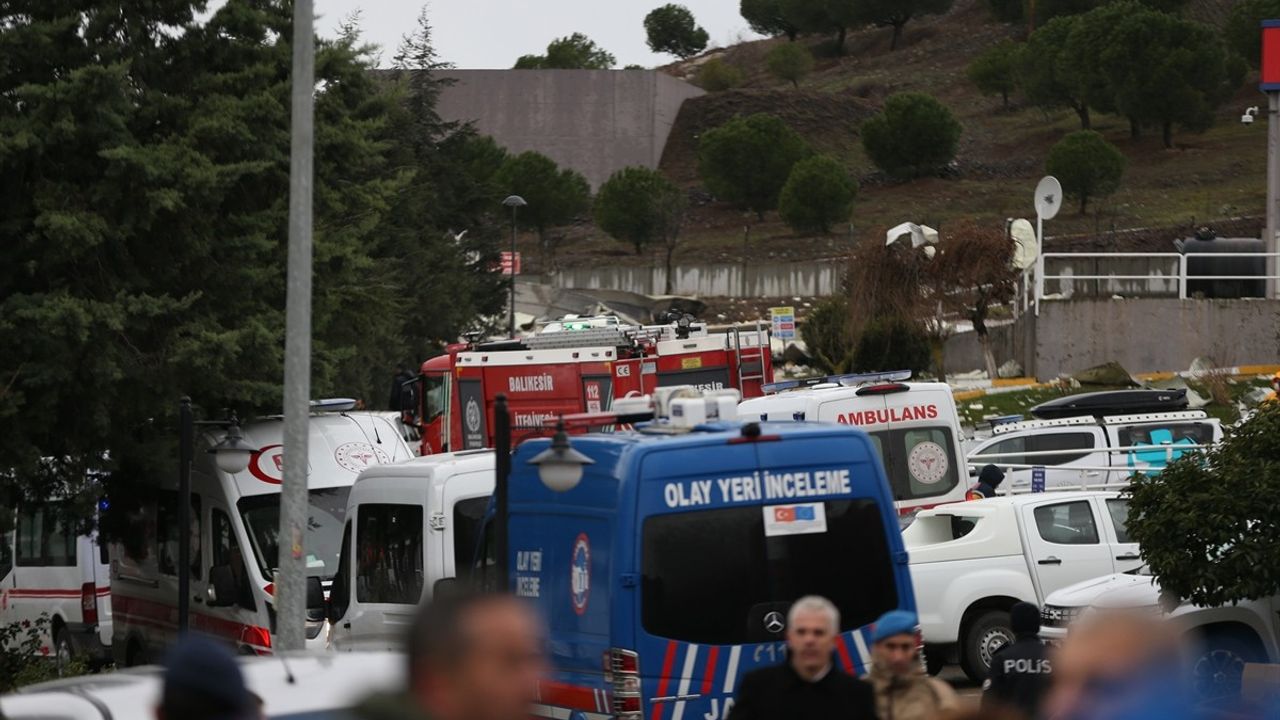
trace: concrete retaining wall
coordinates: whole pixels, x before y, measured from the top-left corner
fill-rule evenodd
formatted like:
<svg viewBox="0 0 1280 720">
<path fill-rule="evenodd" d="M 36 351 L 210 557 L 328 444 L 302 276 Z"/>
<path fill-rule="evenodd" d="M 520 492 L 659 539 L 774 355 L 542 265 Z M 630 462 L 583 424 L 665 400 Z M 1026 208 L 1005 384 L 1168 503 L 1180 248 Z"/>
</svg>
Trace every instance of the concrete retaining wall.
<svg viewBox="0 0 1280 720">
<path fill-rule="evenodd" d="M 729 263 L 676 266 L 672 294 L 704 297 L 816 297 L 834 294 L 838 290 L 845 268 L 845 259 L 788 263 L 744 267 L 737 263 Z M 658 267 L 602 267 L 564 270 L 547 276 L 545 281 L 556 286 L 568 288 L 614 289 L 650 295 L 665 294 L 666 269 Z"/>
<path fill-rule="evenodd" d="M 704 94 L 701 89 L 656 71 L 632 70 L 448 70 L 439 74 L 456 82 L 441 93 L 437 112 L 446 120 L 474 122 L 478 130 L 511 152 L 536 151 L 583 174 L 595 190 L 615 171 L 628 166 L 657 167 L 679 108 L 686 99 Z"/>
<path fill-rule="evenodd" d="M 1026 325 L 1034 338 L 1034 360 L 1028 371 L 1042 381 L 1114 360 L 1131 372 L 1186 370 L 1197 357 L 1211 358 L 1216 366 L 1273 363 L 1280 357 L 1280 300 L 1214 300 L 1141 298 L 1120 300 L 1090 299 L 1042 302 L 1039 316 Z"/>
</svg>

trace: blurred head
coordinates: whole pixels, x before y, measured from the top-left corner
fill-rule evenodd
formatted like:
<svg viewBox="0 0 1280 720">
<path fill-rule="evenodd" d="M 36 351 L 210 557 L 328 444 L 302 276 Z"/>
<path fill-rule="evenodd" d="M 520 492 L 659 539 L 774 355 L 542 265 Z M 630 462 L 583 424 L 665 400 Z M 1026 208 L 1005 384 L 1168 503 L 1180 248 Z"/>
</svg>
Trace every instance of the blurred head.
<svg viewBox="0 0 1280 720">
<path fill-rule="evenodd" d="M 802 677 L 813 677 L 828 666 L 835 648 L 837 635 L 839 631 L 839 611 L 831 602 L 820 596 L 806 596 L 796 601 L 789 610 L 786 634 L 786 640 L 790 655 L 790 663 Z"/>
<path fill-rule="evenodd" d="M 1002 482 L 1005 476 L 1003 471 L 994 464 L 987 464 L 980 470 L 979 481 L 984 483 L 994 488 L 998 487 Z"/>
<path fill-rule="evenodd" d="M 1010 611 L 1011 621 L 1011 628 L 1017 636 L 1036 635 L 1040 632 L 1040 614 L 1037 606 L 1028 602 L 1018 602 L 1013 605 Z"/>
<path fill-rule="evenodd" d="M 1181 655 L 1175 635 L 1158 620 L 1143 612 L 1119 610 L 1096 612 L 1078 620 L 1053 660 L 1053 686 L 1045 706 L 1045 716 L 1065 719 L 1084 718 L 1099 720 L 1126 716 L 1137 708 L 1154 709 L 1159 702 L 1182 697 L 1179 693 L 1166 691 L 1165 684 L 1182 682 Z"/>
<path fill-rule="evenodd" d="M 171 648 L 164 662 L 163 685 L 160 704 L 156 711 L 157 720 L 255 720 L 258 716 L 258 710 L 245 684 L 239 667 L 230 653 L 224 646 L 197 635 L 190 635 L 183 638 Z"/>
<path fill-rule="evenodd" d="M 885 613 L 876 622 L 872 634 L 873 644 L 872 651 L 874 667 L 895 675 L 909 675 L 919 671 L 918 648 L 916 630 L 919 623 L 915 613 L 902 610 L 894 610 Z"/>
<path fill-rule="evenodd" d="M 545 670 L 544 635 L 540 623 L 528 605 L 509 595 L 455 593 L 440 596 L 421 609 L 410 631 L 408 654 L 410 694 L 427 713 L 438 720 L 525 720 L 536 697 L 537 685 Z"/>
</svg>

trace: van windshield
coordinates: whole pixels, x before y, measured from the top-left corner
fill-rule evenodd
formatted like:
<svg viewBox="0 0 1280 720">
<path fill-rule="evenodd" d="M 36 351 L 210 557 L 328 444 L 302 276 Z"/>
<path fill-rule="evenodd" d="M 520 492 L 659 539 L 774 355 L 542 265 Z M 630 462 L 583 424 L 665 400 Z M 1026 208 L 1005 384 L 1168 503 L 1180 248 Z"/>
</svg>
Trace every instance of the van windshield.
<svg viewBox="0 0 1280 720">
<path fill-rule="evenodd" d="M 736 644 L 776 640 L 780 637 L 765 630 L 765 616 L 774 610 L 784 614 L 792 601 L 814 593 L 830 599 L 840 610 L 842 631 L 862 627 L 899 603 L 893 566 L 879 507 L 871 498 L 821 502 L 826 518 L 826 531 L 803 534 L 766 536 L 764 512 L 773 508 L 752 506 L 653 516 L 644 521 L 642 547 L 642 624 L 649 634 L 693 643 Z"/>
<path fill-rule="evenodd" d="M 331 580 L 337 569 L 345 512 L 350 486 L 310 490 L 309 495 L 309 512 L 304 544 L 306 555 L 306 574 Z M 237 503 L 264 579 L 272 579 L 278 563 L 278 539 L 280 504 L 280 494 L 245 497 Z"/>
</svg>

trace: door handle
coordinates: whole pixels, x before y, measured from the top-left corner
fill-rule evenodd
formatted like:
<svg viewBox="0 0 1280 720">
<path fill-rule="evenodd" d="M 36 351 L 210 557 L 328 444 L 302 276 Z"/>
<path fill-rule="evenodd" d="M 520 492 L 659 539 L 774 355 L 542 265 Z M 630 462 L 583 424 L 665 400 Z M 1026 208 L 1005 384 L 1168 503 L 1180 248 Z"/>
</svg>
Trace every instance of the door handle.
<svg viewBox="0 0 1280 720">
<path fill-rule="evenodd" d="M 349 622 L 344 622 L 343 624 L 343 628 L 347 630 L 351 630 L 351 623 Z"/>
<path fill-rule="evenodd" d="M 195 595 L 192 599 L 195 603 L 199 604 L 203 604 L 204 601 L 201 596 L 197 595 Z"/>
<path fill-rule="evenodd" d="M 1063 561 L 1059 558 L 1054 556 L 1050 556 L 1040 560 L 1038 560 L 1038 564 L 1043 565 L 1061 565 Z"/>
<path fill-rule="evenodd" d="M 1140 554 L 1127 554 L 1125 555 L 1119 555 L 1115 557 L 1116 560 L 1123 561 L 1131 561 L 1140 560 L 1141 558 Z"/>
</svg>

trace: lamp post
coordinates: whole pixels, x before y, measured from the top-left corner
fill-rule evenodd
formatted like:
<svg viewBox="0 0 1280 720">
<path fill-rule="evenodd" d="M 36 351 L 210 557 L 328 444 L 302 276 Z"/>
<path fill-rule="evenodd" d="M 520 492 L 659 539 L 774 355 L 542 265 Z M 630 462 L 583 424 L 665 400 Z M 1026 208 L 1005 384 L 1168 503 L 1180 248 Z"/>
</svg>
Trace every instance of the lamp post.
<svg viewBox="0 0 1280 720">
<path fill-rule="evenodd" d="M 190 581 L 191 563 L 191 469 L 194 459 L 194 428 L 211 426 L 225 428 L 226 433 L 220 442 L 206 452 L 215 455 L 215 463 L 221 471 L 233 475 L 245 470 L 255 449 L 244 442 L 237 418 L 233 412 L 227 419 L 218 421 L 195 421 L 190 397 L 181 397 L 179 408 L 179 491 L 177 524 L 179 529 L 178 546 L 178 621 L 179 633 L 186 634 L 189 624 Z"/>
<path fill-rule="evenodd" d="M 516 267 L 517 217 L 518 208 L 527 206 L 527 202 L 519 195 L 511 195 L 503 200 L 503 205 L 512 208 L 512 234 L 510 258 L 510 265 L 511 285 L 509 307 L 509 337 L 514 338 L 515 334 L 515 317 L 514 313 L 515 297 Z"/>
<path fill-rule="evenodd" d="M 501 392 L 495 396 L 494 412 L 495 489 L 494 493 L 495 515 L 494 539 L 498 584 L 494 589 L 504 592 L 507 588 L 508 568 L 508 545 L 509 485 L 511 469 L 511 420 L 506 395 Z"/>
</svg>

